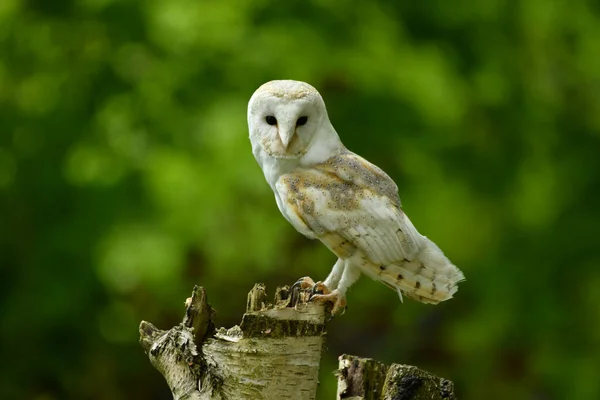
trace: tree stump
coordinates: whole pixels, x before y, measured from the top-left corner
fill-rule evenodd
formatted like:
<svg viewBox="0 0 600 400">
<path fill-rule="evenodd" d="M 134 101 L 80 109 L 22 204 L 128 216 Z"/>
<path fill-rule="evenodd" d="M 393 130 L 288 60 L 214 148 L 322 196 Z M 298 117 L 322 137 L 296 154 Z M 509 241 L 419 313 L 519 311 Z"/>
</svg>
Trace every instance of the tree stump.
<svg viewBox="0 0 600 400">
<path fill-rule="evenodd" d="M 337 398 L 349 400 L 456 400 L 453 383 L 448 380 L 435 376 L 414 366 L 395 364 L 388 366 L 375 360 L 348 355 L 341 355 L 339 359 L 339 368 L 336 374 L 338 378 L 338 385 Z"/>
<path fill-rule="evenodd" d="M 319 366 L 325 338 L 326 316 L 331 311 L 320 304 L 309 302 L 310 291 L 284 286 L 276 290 L 274 301 L 269 303 L 264 284 L 256 284 L 248 294 L 247 309 L 239 326 L 215 329 L 212 319 L 214 311 L 208 303 L 204 288 L 195 286 L 191 298 L 186 300 L 186 311 L 182 322 L 168 331 L 159 330 L 149 322 L 142 321 L 140 325 L 140 342 L 152 364 L 165 378 L 176 400 L 233 399 L 273 400 L 278 399 L 315 399 L 318 382 Z M 340 368 L 338 372 L 338 399 L 378 399 L 387 400 L 454 399 L 452 383 L 429 374 L 414 367 L 394 364 L 388 367 L 376 361 L 343 355 L 340 359 Z"/>
</svg>

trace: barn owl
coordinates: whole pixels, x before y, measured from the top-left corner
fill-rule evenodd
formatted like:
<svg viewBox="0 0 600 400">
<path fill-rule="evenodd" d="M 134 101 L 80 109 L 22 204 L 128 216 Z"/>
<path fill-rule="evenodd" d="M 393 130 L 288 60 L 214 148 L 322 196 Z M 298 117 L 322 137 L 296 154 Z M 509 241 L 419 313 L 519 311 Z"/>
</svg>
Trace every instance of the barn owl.
<svg viewBox="0 0 600 400">
<path fill-rule="evenodd" d="M 304 82 L 289 80 L 276 80 L 264 84 L 255 91 L 249 102 L 247 114 L 252 151 L 274 193 L 278 209 L 293 227 L 308 238 L 320 239 L 338 258 L 327 278 L 315 284 L 308 276 L 298 281 L 302 287 L 312 287 L 317 294 L 311 298 L 315 301 L 333 303 L 333 315 L 345 311 L 347 290 L 363 273 L 397 291 L 398 295 L 433 304 L 450 299 L 457 290 L 457 283 L 465 279 L 463 274 L 432 241 L 418 232 L 401 208 L 397 186 L 385 172 L 345 147 L 329 119 L 323 99 L 316 89 Z"/>
</svg>

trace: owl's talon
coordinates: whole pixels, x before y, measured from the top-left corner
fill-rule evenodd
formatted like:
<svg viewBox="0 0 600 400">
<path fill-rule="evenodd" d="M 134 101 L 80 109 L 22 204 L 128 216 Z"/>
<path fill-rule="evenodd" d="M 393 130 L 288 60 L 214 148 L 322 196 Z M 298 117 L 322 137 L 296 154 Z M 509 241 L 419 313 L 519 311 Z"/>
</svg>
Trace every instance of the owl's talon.
<svg viewBox="0 0 600 400">
<path fill-rule="evenodd" d="M 328 294 L 317 294 L 312 296 L 310 300 L 321 303 L 326 303 L 328 302 L 333 304 L 333 308 L 331 312 L 332 316 L 343 315 L 347 307 L 345 296 L 337 288 Z M 325 288 L 327 287 L 323 285 Z"/>
<path fill-rule="evenodd" d="M 312 287 L 311 288 L 311 297 L 315 295 L 326 295 L 331 293 L 331 291 L 323 282 L 319 281 L 315 283 L 314 283 Z"/>
<path fill-rule="evenodd" d="M 311 277 L 306 276 L 297 280 L 292 286 L 292 290 L 296 288 L 303 289 L 309 289 L 315 286 L 315 283 Z"/>
<path fill-rule="evenodd" d="M 328 323 L 334 319 L 337 315 L 332 312 L 330 316 L 326 321 Z M 347 305 L 346 305 L 341 312 L 340 314 L 339 312 L 339 316 L 344 315 L 347 310 Z"/>
</svg>

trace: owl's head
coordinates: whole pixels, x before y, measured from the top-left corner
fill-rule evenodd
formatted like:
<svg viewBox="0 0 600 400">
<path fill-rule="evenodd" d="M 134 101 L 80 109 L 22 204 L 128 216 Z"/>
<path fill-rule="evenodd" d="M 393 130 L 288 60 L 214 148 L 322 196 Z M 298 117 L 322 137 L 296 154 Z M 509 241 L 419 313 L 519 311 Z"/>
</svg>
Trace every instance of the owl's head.
<svg viewBox="0 0 600 400">
<path fill-rule="evenodd" d="M 315 88 L 304 82 L 289 80 L 275 80 L 264 84 L 256 90 L 249 101 L 248 110 L 248 122 L 251 141 L 254 147 L 260 147 L 268 156 L 278 159 L 297 159 L 305 155 L 311 147 L 316 137 L 332 133 L 337 139 L 337 135 L 331 126 L 323 99 Z"/>
</svg>

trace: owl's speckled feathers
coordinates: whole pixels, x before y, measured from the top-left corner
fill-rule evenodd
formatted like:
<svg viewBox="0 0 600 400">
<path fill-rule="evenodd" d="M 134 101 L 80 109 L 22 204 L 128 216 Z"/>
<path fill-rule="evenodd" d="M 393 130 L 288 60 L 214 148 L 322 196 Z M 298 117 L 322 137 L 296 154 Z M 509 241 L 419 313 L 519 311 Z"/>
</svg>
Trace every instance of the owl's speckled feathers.
<svg viewBox="0 0 600 400">
<path fill-rule="evenodd" d="M 303 82 L 293 81 L 271 81 L 260 87 L 249 101 L 248 120 L 253 153 L 274 193 L 278 207 L 286 219 L 300 232 L 310 238 L 321 240 L 339 259 L 322 286 L 327 293 L 315 297 L 335 303 L 334 313 L 344 306 L 346 289 L 363 273 L 382 282 L 402 295 L 427 303 L 437 303 L 451 298 L 464 276 L 432 241 L 418 233 L 402 209 L 396 184 L 380 169 L 344 147 L 329 120 L 323 100 L 315 88 Z"/>
</svg>

